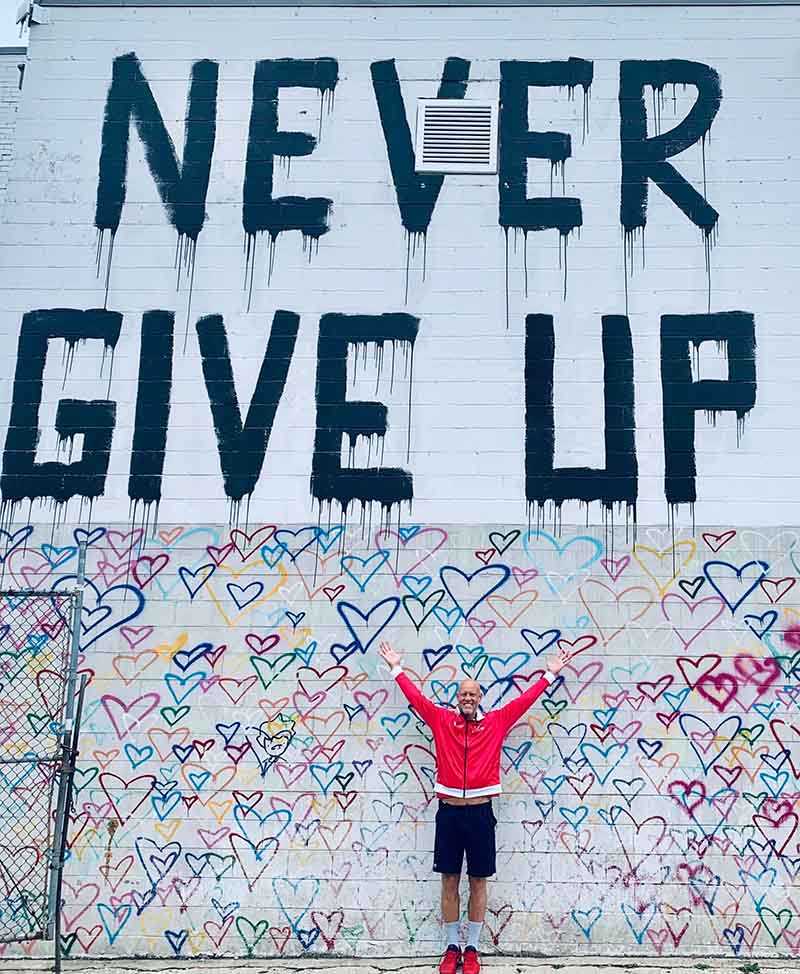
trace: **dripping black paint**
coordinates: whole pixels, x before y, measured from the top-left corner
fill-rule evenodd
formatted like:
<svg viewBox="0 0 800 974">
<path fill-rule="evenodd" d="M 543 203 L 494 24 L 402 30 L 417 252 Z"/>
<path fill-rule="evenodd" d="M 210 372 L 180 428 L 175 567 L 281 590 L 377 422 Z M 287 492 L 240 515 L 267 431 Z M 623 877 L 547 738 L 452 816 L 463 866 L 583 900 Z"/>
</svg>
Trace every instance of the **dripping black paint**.
<svg viewBox="0 0 800 974">
<path fill-rule="evenodd" d="M 407 302 L 411 252 L 421 237 L 424 251 L 427 234 L 444 179 L 442 174 L 416 172 L 416 160 L 404 102 L 394 59 L 371 64 L 371 76 L 402 225 L 407 235 L 405 289 L 405 298 Z M 441 99 L 461 99 L 465 97 L 471 62 L 451 56 L 445 63 L 437 95 Z"/>
<path fill-rule="evenodd" d="M 116 404 L 108 400 L 85 401 L 70 399 L 59 400 L 54 424 L 61 443 L 70 442 L 79 434 L 84 435 L 81 460 L 73 463 L 50 462 L 36 463 L 35 458 L 39 437 L 39 412 L 42 401 L 44 372 L 49 342 L 61 338 L 68 346 L 67 364 L 71 364 L 76 344 L 91 340 L 102 340 L 105 350 L 113 352 L 120 337 L 122 318 L 120 313 L 101 310 L 50 309 L 31 311 L 24 315 L 20 331 L 11 410 L 0 479 L 3 505 L 13 505 L 24 499 L 51 499 L 62 505 L 74 496 L 91 499 L 103 495 L 116 417 Z"/>
<path fill-rule="evenodd" d="M 571 92 L 579 85 L 587 96 L 593 80 L 593 63 L 579 58 L 570 58 L 565 61 L 534 62 L 526 61 L 504 61 L 500 65 L 499 154 L 499 223 L 506 233 L 506 282 L 508 278 L 508 229 L 522 230 L 526 237 L 528 232 L 558 229 L 564 253 L 564 292 L 566 297 L 566 243 L 569 233 L 581 226 L 583 221 L 580 199 L 565 197 L 527 197 L 528 158 L 547 159 L 553 167 L 562 167 L 571 154 L 571 138 L 568 133 L 530 131 L 528 127 L 529 87 L 565 87 Z M 506 287 L 506 316 L 508 324 L 508 287 Z"/>
<path fill-rule="evenodd" d="M 130 125 L 134 122 L 145 152 L 145 157 L 170 223 L 177 230 L 179 251 L 184 252 L 192 273 L 198 238 L 205 222 L 206 204 L 216 133 L 216 111 L 219 67 L 215 61 L 203 60 L 193 63 L 188 97 L 182 165 L 178 160 L 173 143 L 138 58 L 132 52 L 115 58 L 112 69 L 112 79 L 107 95 L 101 141 L 95 216 L 95 225 L 99 233 L 97 260 L 99 270 L 102 259 L 102 244 L 105 233 L 110 232 L 111 242 L 109 246 L 105 286 L 107 303 L 113 243 L 119 228 L 126 196 Z"/>
<path fill-rule="evenodd" d="M 359 437 L 384 437 L 388 427 L 386 406 L 379 402 L 346 401 L 348 347 L 375 345 L 381 350 L 386 343 L 401 343 L 413 347 L 418 333 L 419 319 L 405 313 L 390 313 L 379 315 L 359 315 L 327 314 L 320 318 L 316 390 L 317 416 L 310 493 L 321 503 L 336 501 L 344 512 L 356 500 L 364 506 L 376 502 L 386 511 L 404 501 L 413 499 L 413 483 L 411 473 L 399 468 L 343 468 L 341 462 L 342 441 L 346 434 L 352 443 Z"/>
</svg>

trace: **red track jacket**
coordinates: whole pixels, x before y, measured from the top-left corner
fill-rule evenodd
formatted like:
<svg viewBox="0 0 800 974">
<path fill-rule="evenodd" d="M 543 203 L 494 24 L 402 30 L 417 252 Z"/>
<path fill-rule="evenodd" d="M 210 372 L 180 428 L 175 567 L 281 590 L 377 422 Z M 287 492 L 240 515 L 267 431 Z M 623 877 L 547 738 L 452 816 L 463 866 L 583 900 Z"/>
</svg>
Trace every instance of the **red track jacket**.
<svg viewBox="0 0 800 974">
<path fill-rule="evenodd" d="M 458 710 L 438 706 L 428 699 L 400 668 L 396 665 L 391 672 L 404 695 L 417 713 L 433 731 L 437 762 L 437 775 L 435 789 L 437 796 L 450 796 L 467 798 L 497 795 L 501 792 L 500 775 L 500 761 L 502 745 L 508 733 L 521 717 L 556 678 L 549 671 L 525 692 L 504 706 L 472 721 L 465 720 Z"/>
</svg>

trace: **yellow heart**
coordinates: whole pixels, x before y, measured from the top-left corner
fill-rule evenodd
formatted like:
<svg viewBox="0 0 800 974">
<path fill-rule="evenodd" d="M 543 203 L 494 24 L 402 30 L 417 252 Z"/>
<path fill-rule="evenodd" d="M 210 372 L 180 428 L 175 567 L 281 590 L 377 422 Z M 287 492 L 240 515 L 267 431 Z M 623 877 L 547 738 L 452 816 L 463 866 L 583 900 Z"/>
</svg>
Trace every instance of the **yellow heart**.
<svg viewBox="0 0 800 974">
<path fill-rule="evenodd" d="M 85 854 L 92 846 L 92 840 L 98 838 L 99 834 L 95 828 L 90 828 L 83 831 L 76 842 L 71 847 L 71 854 L 75 855 L 78 861 L 82 861 Z"/>
<path fill-rule="evenodd" d="M 192 929 L 187 931 L 187 942 L 192 952 L 196 955 L 206 952 L 206 946 L 207 936 L 202 929 Z"/>
<path fill-rule="evenodd" d="M 318 854 L 313 850 L 301 853 L 295 852 L 293 856 L 301 867 L 309 866 L 314 862 L 315 856 Z"/>
<path fill-rule="evenodd" d="M 290 649 L 292 649 L 304 646 L 313 634 L 312 629 L 305 627 L 295 630 L 290 629 L 287 627 L 281 627 L 277 630 L 282 640 L 286 641 Z"/>
<path fill-rule="evenodd" d="M 149 917 L 145 912 L 140 921 L 140 929 L 145 936 L 151 938 L 159 938 L 164 928 L 164 917 L 151 914 Z M 167 908 L 170 920 L 174 915 L 174 911 Z"/>
<path fill-rule="evenodd" d="M 541 719 L 533 715 L 529 715 L 527 718 L 527 722 L 534 738 L 540 738 L 545 736 L 547 725 L 551 722 L 549 718 Z"/>
<path fill-rule="evenodd" d="M 663 596 L 693 558 L 698 547 L 694 540 L 681 540 L 660 551 L 645 545 L 635 544 L 633 550 L 633 556 L 642 569 L 658 587 L 659 594 Z M 666 582 L 662 581 L 664 576 L 662 562 L 670 555 L 666 571 L 673 571 Z M 675 556 L 679 549 L 684 549 L 684 554 L 677 560 Z M 646 557 L 654 567 L 655 571 L 650 568 L 642 556 Z"/>
<path fill-rule="evenodd" d="M 250 663 L 250 654 L 233 653 L 229 656 L 226 652 L 225 661 L 226 661 L 225 670 L 225 676 L 236 676 L 244 670 L 249 669 Z"/>
<path fill-rule="evenodd" d="M 218 823 L 222 824 L 227 814 L 233 805 L 233 800 L 217 801 L 213 799 L 209 799 L 206 803 L 206 807 L 210 810 L 218 822 Z"/>
<path fill-rule="evenodd" d="M 162 822 L 158 822 L 154 823 L 155 829 L 164 837 L 167 842 L 170 842 L 176 834 L 182 823 L 182 819 L 175 819 Z"/>
<path fill-rule="evenodd" d="M 276 567 L 280 577 L 274 584 L 272 588 L 266 589 L 267 583 L 263 583 L 265 587 L 265 592 L 255 600 L 249 603 L 231 617 L 228 616 L 212 586 L 210 580 L 205 583 L 205 587 L 221 616 L 230 627 L 234 627 L 248 614 L 271 598 L 288 582 L 288 572 L 279 562 Z M 220 566 L 220 570 L 226 572 L 237 579 L 259 565 L 253 564 L 250 568 L 237 572 L 224 565 Z"/>
<path fill-rule="evenodd" d="M 312 806 L 323 820 L 327 820 L 331 815 L 335 815 L 337 810 L 340 808 L 336 799 L 334 798 L 323 802 L 321 799 L 315 798 L 312 801 Z"/>
<path fill-rule="evenodd" d="M 188 634 L 185 632 L 179 635 L 173 644 L 166 643 L 153 647 L 152 651 L 161 659 L 167 662 L 171 661 L 175 654 L 183 648 L 188 641 Z"/>
</svg>

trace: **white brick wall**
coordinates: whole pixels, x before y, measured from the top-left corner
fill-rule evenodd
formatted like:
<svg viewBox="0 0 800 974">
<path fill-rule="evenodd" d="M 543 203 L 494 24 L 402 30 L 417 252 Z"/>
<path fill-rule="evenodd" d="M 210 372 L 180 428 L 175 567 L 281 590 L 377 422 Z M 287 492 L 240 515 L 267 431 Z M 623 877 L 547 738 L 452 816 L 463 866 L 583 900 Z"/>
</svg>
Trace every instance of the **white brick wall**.
<svg viewBox="0 0 800 974">
<path fill-rule="evenodd" d="M 411 456 L 406 462 L 406 383 L 379 392 L 390 407 L 385 463 L 406 464 L 414 476 L 415 516 L 471 522 L 488 503 L 499 519 L 525 518 L 523 474 L 523 326 L 526 313 L 553 313 L 557 332 L 556 392 L 557 464 L 602 466 L 600 316 L 626 311 L 620 223 L 619 64 L 622 59 L 688 58 L 711 65 L 720 74 L 724 99 L 705 148 L 708 197 L 721 216 L 711 256 L 711 310 L 744 310 L 756 315 L 758 395 L 738 446 L 734 415 L 697 419 L 698 520 L 715 520 L 721 502 L 735 519 L 764 524 L 797 522 L 799 455 L 793 445 L 797 242 L 790 232 L 796 201 L 795 133 L 796 19 L 793 8 L 672 8 L 632 8 L 419 10 L 278 9 L 51 9 L 51 24 L 37 27 L 18 138 L 19 152 L 4 260 L 2 330 L 15 342 L 22 314 L 34 307 L 95 307 L 104 304 L 104 275 L 96 276 L 94 213 L 104 104 L 114 56 L 136 52 L 180 154 L 190 65 L 202 57 L 220 62 L 219 117 L 204 231 L 200 234 L 187 351 L 176 356 L 162 516 L 171 518 L 189 498 L 203 519 L 227 519 L 210 413 L 199 370 L 194 320 L 206 313 L 225 315 L 241 400 L 249 401 L 273 311 L 282 307 L 301 315 L 297 348 L 254 500 L 295 521 L 315 514 L 308 488 L 314 417 L 317 324 L 322 313 L 408 311 L 422 321 L 414 363 Z M 556 230 L 528 235 L 528 295 L 524 291 L 522 239 L 509 238 L 509 320 L 506 328 L 505 242 L 498 220 L 497 177 L 447 176 L 428 234 L 426 279 L 422 280 L 422 253 L 412 256 L 408 302 L 404 303 L 406 248 L 370 79 L 370 63 L 394 57 L 412 120 L 415 97 L 435 95 L 444 61 L 454 55 L 472 60 L 468 95 L 497 97 L 501 60 L 582 57 L 594 61 L 587 139 L 581 140 L 581 99 L 553 89 L 531 91 L 531 125 L 572 134 L 574 156 L 566 162 L 566 191 L 582 199 L 585 226 L 569 238 L 566 300 Z M 251 308 L 243 284 L 242 187 L 254 64 L 260 57 L 337 57 L 340 75 L 333 110 L 322 119 L 322 142 L 311 155 L 276 169 L 277 192 L 333 198 L 332 224 L 309 263 L 298 232 L 279 236 L 271 283 L 267 284 L 267 243 L 260 243 Z M 661 314 L 706 312 L 708 288 L 702 234 L 651 184 L 647 233 L 636 241 L 636 270 L 628 285 L 628 308 L 634 344 L 640 523 L 666 519 L 658 334 Z M 154 307 L 176 311 L 181 340 L 186 325 L 187 287 L 174 291 L 175 240 L 135 133 L 131 139 L 128 198 L 115 244 L 108 307 L 125 315 L 111 386 L 119 405 L 107 490 L 95 513 L 124 518 L 141 312 Z M 298 90 L 281 94 L 281 126 L 316 132 L 320 120 L 317 93 Z M 99 395 L 95 352 L 80 348 L 64 389 L 73 394 L 88 381 Z M 665 91 L 662 125 L 671 126 L 690 109 L 693 93 Z M 703 187 L 700 144 L 684 151 L 675 164 L 695 186 Z M 533 159 L 529 168 L 530 193 L 549 193 L 550 165 Z M 704 374 L 719 375 L 724 365 L 702 347 Z M 55 457 L 52 436 L 41 443 L 39 460 Z M 568 504 L 563 515 L 583 521 L 583 511 Z M 6 358 L 4 378 L 13 375 L 14 360 Z M 762 479 L 765 456 L 772 476 Z"/>
<path fill-rule="evenodd" d="M 798 23 L 796 7 L 331 9 L 325 8 L 49 9 L 50 24 L 34 27 L 0 249 L 0 427 L 6 436 L 16 375 L 17 417 L 39 464 L 70 459 L 54 431 L 59 402 L 114 401 L 117 417 L 104 493 L 92 504 L 3 504 L 0 547 L 3 587 L 72 588 L 81 541 L 89 545 L 79 668 L 90 678 L 63 905 L 65 948 L 70 955 L 418 956 L 440 949 L 438 880 L 430 873 L 434 812 L 431 742 L 376 656 L 382 639 L 402 650 L 412 678 L 440 705 L 450 704 L 462 678 L 479 678 L 488 709 L 521 693 L 557 645 L 575 653 L 560 683 L 515 728 L 502 757 L 503 796 L 496 801 L 499 855 L 482 945 L 488 953 L 554 955 L 797 957 L 800 953 L 798 878 L 800 614 L 798 396 Z M 532 90 L 530 128 L 572 134 L 564 187 L 583 202 L 584 227 L 568 241 L 567 297 L 555 230 L 506 239 L 498 223 L 498 178 L 447 176 L 423 250 L 408 255 L 370 77 L 370 64 L 394 57 L 413 128 L 413 99 L 435 94 L 446 57 L 471 60 L 468 96 L 497 98 L 501 61 L 585 58 L 595 63 L 585 142 L 580 91 Z M 131 137 L 126 199 L 106 286 L 107 232 L 98 267 L 95 210 L 104 108 L 114 60 L 135 51 L 180 155 L 191 65 L 200 58 L 219 62 L 218 129 L 190 312 L 186 278 L 176 291 L 175 238 L 135 131 Z M 406 467 L 414 477 L 414 502 L 379 528 L 378 511 L 320 512 L 309 494 L 321 315 L 407 312 L 420 318 L 411 385 L 399 349 L 391 383 L 388 346 L 379 378 L 372 353 L 349 366 L 348 399 L 387 403 L 390 428 L 377 463 Z M 639 489 L 637 527 L 572 501 L 539 524 L 525 505 L 524 316 L 555 316 L 556 465 L 603 466 L 603 393 L 600 318 L 627 311 L 632 331 Z M 724 99 L 704 147 L 692 145 L 674 163 L 721 214 L 707 277 L 702 235 L 655 186 L 626 294 L 620 213 L 620 61 L 675 58 L 706 63 L 720 74 Z M 278 193 L 333 198 L 331 228 L 308 259 L 297 232 L 279 235 L 268 282 L 268 242 L 260 240 L 251 299 L 244 278 L 242 198 L 254 64 L 260 59 L 336 57 L 340 79 L 315 152 L 275 167 Z M 665 501 L 660 317 L 705 313 L 710 308 L 755 316 L 757 400 L 740 430 L 732 413 L 696 418 L 698 504 L 670 511 Z M 276 309 L 299 315 L 299 335 L 260 479 L 247 507 L 227 500 L 194 322 L 202 315 L 224 315 L 241 415 L 246 415 Z M 39 674 L 50 667 L 59 620 L 45 614 L 31 640 L 19 635 L 32 620 L 24 603 L 0 599 L 0 758 L 41 748 L 59 715 L 42 712 Z M 136 400 L 155 386 L 163 341 L 150 342 L 140 376 L 142 315 L 158 308 L 176 313 L 171 408 L 158 524 L 127 496 Z M 113 357 L 96 341 L 51 341 L 36 415 L 41 348 L 15 359 L 23 316 L 35 309 L 99 309 L 124 316 Z M 6 876 L 33 888 L 34 852 L 13 852 L 13 827 L 2 838 L 0 927 L 26 922 Z M 280 129 L 319 132 L 320 98 L 315 91 L 281 91 Z M 679 86 L 649 105 L 667 130 L 689 111 L 693 95 Z M 701 379 L 726 378 L 725 350 L 704 342 L 692 366 Z M 0 807 L 37 800 L 37 788 L 0 774 Z M 530 163 L 529 194 L 550 194 L 550 166 Z M 70 469 L 38 468 L 36 476 L 56 495 Z M 273 764 L 259 747 L 286 745 Z M 48 836 L 34 837 L 44 869 Z M 7 479 L 19 451 L 6 450 Z M 80 432 L 70 458 L 83 458 Z M 361 441 L 354 464 L 369 462 Z"/>
<path fill-rule="evenodd" d="M 4 205 L 13 149 L 15 122 L 20 91 L 19 87 L 20 75 L 18 65 L 24 62 L 25 56 L 24 49 L 0 48 L 0 207 Z"/>
</svg>

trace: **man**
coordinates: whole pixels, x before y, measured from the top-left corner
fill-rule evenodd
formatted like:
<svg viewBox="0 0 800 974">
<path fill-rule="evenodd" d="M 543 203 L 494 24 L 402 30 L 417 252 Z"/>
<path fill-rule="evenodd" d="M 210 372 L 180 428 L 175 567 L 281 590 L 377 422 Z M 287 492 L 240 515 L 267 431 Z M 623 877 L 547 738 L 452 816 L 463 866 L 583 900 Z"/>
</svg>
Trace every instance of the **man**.
<svg viewBox="0 0 800 974">
<path fill-rule="evenodd" d="M 433 870 L 442 874 L 441 905 L 446 948 L 439 967 L 440 974 L 454 974 L 463 959 L 463 974 L 480 974 L 478 943 L 485 917 L 487 897 L 487 878 L 495 873 L 495 820 L 491 797 L 500 793 L 500 759 L 503 742 L 514 725 L 555 679 L 571 656 L 564 650 L 549 660 L 544 675 L 523 693 L 504 706 L 485 714 L 480 713 L 481 688 L 477 681 L 466 679 L 459 684 L 456 709 L 438 706 L 428 699 L 401 669 L 401 655 L 384 641 L 378 649 L 405 697 L 433 732 L 437 763 L 435 792 L 439 800 L 436 821 Z M 467 941 L 463 956 L 459 944 L 459 885 L 463 859 L 466 854 L 470 891 L 468 910 Z"/>
</svg>

